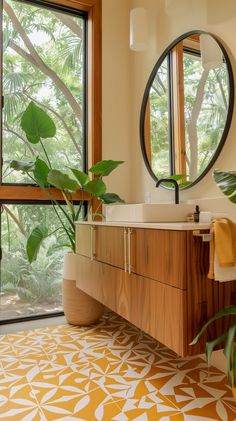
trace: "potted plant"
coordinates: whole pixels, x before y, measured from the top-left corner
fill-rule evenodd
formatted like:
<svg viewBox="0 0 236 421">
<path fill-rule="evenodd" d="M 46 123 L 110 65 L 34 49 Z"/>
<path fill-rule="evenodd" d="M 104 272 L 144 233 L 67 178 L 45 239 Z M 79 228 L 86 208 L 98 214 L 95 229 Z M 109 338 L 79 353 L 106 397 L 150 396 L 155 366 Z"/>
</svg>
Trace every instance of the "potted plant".
<svg viewBox="0 0 236 421">
<path fill-rule="evenodd" d="M 236 333 L 236 318 L 235 323 L 231 324 L 229 328 L 222 334 L 213 340 L 206 343 L 206 359 L 209 366 L 212 353 L 216 346 L 224 344 L 224 354 L 227 360 L 228 381 L 232 388 L 233 396 L 236 401 L 236 343 L 235 339 Z M 216 183 L 221 190 L 228 198 L 232 203 L 236 203 L 236 172 L 233 171 L 227 172 L 216 170 L 213 172 L 213 176 Z M 197 343 L 199 339 L 211 324 L 220 319 L 231 316 L 236 317 L 236 306 L 232 305 L 225 308 L 216 314 L 207 321 L 191 343 L 193 345 Z"/>
<path fill-rule="evenodd" d="M 76 168 L 69 167 L 66 172 L 53 168 L 46 150 L 43 140 L 55 136 L 56 132 L 55 124 L 48 114 L 41 108 L 37 106 L 34 102 L 30 103 L 22 115 L 21 120 L 21 127 L 26 136 L 28 142 L 35 144 L 40 143 L 45 156 L 45 160 L 38 157 L 33 161 L 29 162 L 15 160 L 11 161 L 10 166 L 13 170 L 21 172 L 28 175 L 36 185 L 43 189 L 47 189 L 48 195 L 60 225 L 58 229 L 63 230 L 68 241 L 63 245 L 70 249 L 70 252 L 65 255 L 63 275 L 63 304 L 65 315 L 68 321 L 73 324 L 87 324 L 91 323 L 101 316 L 103 309 L 102 305 L 78 289 L 76 287 L 76 266 L 75 243 L 75 231 L 76 223 L 81 217 L 83 205 L 83 197 L 87 196 L 87 200 L 89 211 L 92 209 L 93 198 L 97 198 L 99 200 L 97 208 L 91 217 L 95 217 L 101 215 L 100 208 L 102 204 L 109 204 L 123 201 L 116 193 L 107 193 L 105 181 L 102 179 L 107 176 L 120 165 L 123 161 L 104 160 L 97 163 L 88 170 L 90 175 Z M 49 227 L 41 224 L 33 229 L 27 240 L 26 249 L 29 262 L 32 263 L 36 259 L 43 242 L 51 233 Z M 55 187 L 61 194 L 61 201 L 55 195 L 55 190 L 49 187 Z M 78 201 L 75 194 L 82 191 L 82 200 Z"/>
</svg>

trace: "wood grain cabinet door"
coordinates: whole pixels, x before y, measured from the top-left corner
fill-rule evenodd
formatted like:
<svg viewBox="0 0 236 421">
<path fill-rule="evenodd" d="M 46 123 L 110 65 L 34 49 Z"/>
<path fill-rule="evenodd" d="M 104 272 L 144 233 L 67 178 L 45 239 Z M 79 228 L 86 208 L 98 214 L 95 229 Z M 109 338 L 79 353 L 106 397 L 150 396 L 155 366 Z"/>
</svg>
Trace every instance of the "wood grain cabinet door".
<svg viewBox="0 0 236 421">
<path fill-rule="evenodd" d="M 88 257 L 92 260 L 96 260 L 123 269 L 125 268 L 126 256 L 127 251 L 126 248 L 126 229 L 122 227 L 100 226 L 91 224 L 78 224 L 76 228 L 76 253 L 83 256 Z"/>
<path fill-rule="evenodd" d="M 187 267 L 187 258 L 186 254 L 187 246 L 187 241 L 186 232 L 182 231 L 146 229 L 135 228 L 132 232 L 131 239 L 132 272 L 184 290 L 186 289 Z"/>
<path fill-rule="evenodd" d="M 76 253 L 81 255 L 84 256 L 91 258 L 93 257 L 93 253 L 92 236 L 93 234 L 92 229 L 92 225 L 81 224 L 77 224 L 76 227 Z"/>
<path fill-rule="evenodd" d="M 123 227 L 101 226 L 95 226 L 95 260 L 123 269 L 125 268 L 126 255 L 125 230 Z"/>
</svg>

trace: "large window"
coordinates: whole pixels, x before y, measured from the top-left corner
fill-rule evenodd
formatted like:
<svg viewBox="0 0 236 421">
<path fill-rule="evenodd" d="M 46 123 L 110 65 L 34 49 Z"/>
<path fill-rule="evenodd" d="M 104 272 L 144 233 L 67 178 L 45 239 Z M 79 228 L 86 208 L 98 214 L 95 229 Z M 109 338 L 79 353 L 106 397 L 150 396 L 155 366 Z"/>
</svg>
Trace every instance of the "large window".
<svg viewBox="0 0 236 421">
<path fill-rule="evenodd" d="M 2 208 L 1 217 L 1 245 L 2 251 L 0 288 L 1 292 L 0 322 L 4 320 L 22 318 L 29 316 L 54 313 L 62 310 L 60 287 L 63 257 L 66 248 L 57 247 L 64 242 L 58 233 L 46 241 L 37 261 L 29 265 L 25 252 L 25 245 L 28 234 L 37 224 L 45 219 L 52 222 L 52 231 L 57 232 L 57 221 L 46 192 L 35 186 L 29 177 L 11 169 L 9 163 L 13 160 L 31 161 L 38 157 L 45 159 L 45 150 L 53 168 L 66 170 L 71 166 L 86 170 L 88 155 L 92 163 L 100 159 L 100 136 L 98 119 L 100 115 L 100 24 L 100 1 L 85 0 L 75 8 L 74 2 L 65 1 L 65 5 L 52 1 L 34 1 L 4 0 L 2 14 L 3 43 L 2 48 L 2 94 L 3 98 L 2 119 L 2 156 L 0 198 Z M 47 112 L 53 120 L 57 128 L 56 136 L 45 140 L 45 146 L 40 143 L 34 144 L 27 142 L 20 124 L 21 115 L 31 100 Z"/>
</svg>

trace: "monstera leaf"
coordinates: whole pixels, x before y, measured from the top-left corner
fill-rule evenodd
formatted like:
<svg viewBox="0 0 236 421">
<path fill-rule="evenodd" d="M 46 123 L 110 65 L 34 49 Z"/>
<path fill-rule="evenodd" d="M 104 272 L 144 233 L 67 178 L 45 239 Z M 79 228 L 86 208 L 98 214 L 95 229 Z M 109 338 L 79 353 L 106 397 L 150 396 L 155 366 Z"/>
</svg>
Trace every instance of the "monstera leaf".
<svg viewBox="0 0 236 421">
<path fill-rule="evenodd" d="M 217 170 L 213 171 L 213 176 L 216 183 L 221 190 L 228 198 L 232 203 L 236 203 L 236 173 L 235 171 L 225 172 Z"/>
</svg>

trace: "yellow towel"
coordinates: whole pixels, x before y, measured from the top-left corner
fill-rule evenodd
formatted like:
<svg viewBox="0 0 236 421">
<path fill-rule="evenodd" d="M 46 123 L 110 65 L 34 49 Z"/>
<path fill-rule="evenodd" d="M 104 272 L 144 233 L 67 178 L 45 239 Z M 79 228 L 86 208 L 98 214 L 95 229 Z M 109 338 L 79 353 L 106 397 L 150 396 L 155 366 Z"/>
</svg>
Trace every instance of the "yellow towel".
<svg viewBox="0 0 236 421">
<path fill-rule="evenodd" d="M 210 279 L 214 279 L 214 265 L 215 251 L 217 256 L 220 267 L 231 267 L 235 266 L 236 262 L 236 223 L 226 218 L 223 218 L 213 221 L 211 229 L 212 236 L 212 240 L 210 243 L 210 252 L 209 271 L 208 276 Z"/>
</svg>

